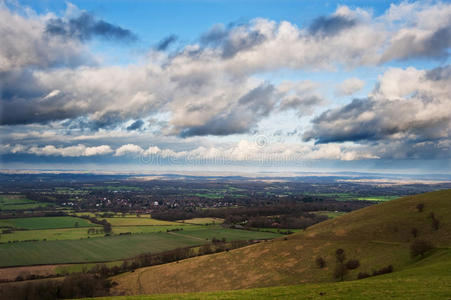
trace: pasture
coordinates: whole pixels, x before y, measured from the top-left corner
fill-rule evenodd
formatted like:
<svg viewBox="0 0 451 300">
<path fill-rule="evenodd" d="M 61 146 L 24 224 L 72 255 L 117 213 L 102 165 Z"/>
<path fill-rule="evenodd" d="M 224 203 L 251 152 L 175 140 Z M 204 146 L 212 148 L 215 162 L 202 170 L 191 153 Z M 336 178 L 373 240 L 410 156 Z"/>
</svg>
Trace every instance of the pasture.
<svg viewBox="0 0 451 300">
<path fill-rule="evenodd" d="M 177 221 L 177 222 L 189 224 L 203 225 L 210 224 L 222 224 L 224 221 L 224 219 L 218 218 L 211 218 L 205 217 L 207 218 L 196 218 L 184 220 Z"/>
<path fill-rule="evenodd" d="M 160 252 L 182 247 L 194 246 L 209 243 L 214 236 L 219 239 L 225 237 L 227 241 L 236 240 L 261 239 L 268 239 L 281 236 L 275 233 L 250 231 L 231 229 L 224 229 L 217 226 L 206 226 L 186 225 L 182 231 L 172 232 L 151 232 L 143 234 L 120 235 L 69 240 L 61 240 L 8 243 L 0 244 L 0 267 L 13 266 L 47 264 L 82 263 L 114 261 L 132 257 L 147 252 Z M 137 231 L 144 229 L 137 227 Z M 142 226 L 147 228 L 152 226 Z"/>
<path fill-rule="evenodd" d="M 134 216 L 136 217 L 124 217 L 102 218 L 98 218 L 100 219 L 104 219 L 108 221 L 112 226 L 146 226 L 167 225 L 165 226 L 172 225 L 183 226 L 183 223 L 180 223 L 160 220 L 154 219 L 147 217 L 138 217 Z"/>
<path fill-rule="evenodd" d="M 24 218 L 2 219 L 0 221 L 0 227 L 11 227 L 17 229 L 35 230 L 40 229 L 70 228 L 77 227 L 85 227 L 98 226 L 84 219 L 73 217 L 64 216 L 60 217 L 42 217 Z"/>
<path fill-rule="evenodd" d="M 0 195 L 0 210 L 5 211 L 12 210 L 16 211 L 17 210 L 29 210 L 39 208 L 43 208 L 48 206 L 51 204 L 45 203 L 41 203 L 30 200 L 25 197 L 21 195 Z"/>
</svg>

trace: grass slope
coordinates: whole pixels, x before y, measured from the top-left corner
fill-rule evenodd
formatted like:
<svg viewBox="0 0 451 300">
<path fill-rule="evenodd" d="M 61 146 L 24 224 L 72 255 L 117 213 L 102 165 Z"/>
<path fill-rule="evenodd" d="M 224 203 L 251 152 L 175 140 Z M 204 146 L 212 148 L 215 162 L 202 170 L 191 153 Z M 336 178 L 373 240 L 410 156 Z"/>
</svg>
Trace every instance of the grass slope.
<svg viewBox="0 0 451 300">
<path fill-rule="evenodd" d="M 414 239 L 410 230 L 415 227 L 419 232 L 419 238 L 426 238 L 439 247 L 446 248 L 451 245 L 451 189 L 402 198 L 365 208 L 315 225 L 304 231 L 290 236 L 222 253 L 188 259 L 180 262 L 140 269 L 132 273 L 122 274 L 113 279 L 119 284 L 115 289 L 116 294 L 142 294 L 211 291 L 251 288 L 321 282 L 329 282 L 332 289 L 335 285 L 333 275 L 335 263 L 334 253 L 336 249 L 343 248 L 348 258 L 360 259 L 361 266 L 356 270 L 350 272 L 346 275 L 345 280 L 355 280 L 358 272 L 369 272 L 392 264 L 396 271 L 405 269 L 414 262 L 409 256 L 409 245 Z M 432 211 L 441 223 L 439 230 L 433 230 L 429 216 Z M 327 263 L 327 267 L 323 269 L 316 268 L 314 261 L 317 256 L 323 257 Z M 418 203 L 425 203 L 424 212 L 418 212 L 416 208 Z M 380 278 L 372 278 L 361 282 L 369 281 L 377 283 Z M 337 290 L 348 283 L 343 283 Z"/>
</svg>

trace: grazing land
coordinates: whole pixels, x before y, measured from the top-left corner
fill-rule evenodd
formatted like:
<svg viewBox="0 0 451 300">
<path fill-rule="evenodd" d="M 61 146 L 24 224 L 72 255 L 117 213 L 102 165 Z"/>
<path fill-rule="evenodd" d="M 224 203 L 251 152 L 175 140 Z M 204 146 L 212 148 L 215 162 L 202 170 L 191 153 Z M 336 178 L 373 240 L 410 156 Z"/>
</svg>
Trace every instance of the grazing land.
<svg viewBox="0 0 451 300">
<path fill-rule="evenodd" d="M 441 250 L 434 253 L 428 258 L 413 264 L 412 266 L 401 271 L 365 279 L 341 282 L 308 284 L 237 290 L 200 293 L 148 295 L 128 296 L 101 298 L 94 299 L 128 300 L 154 300 L 178 299 L 182 300 L 203 299 L 317 299 L 421 299 L 448 299 L 450 294 L 451 272 L 451 250 Z"/>
<path fill-rule="evenodd" d="M 0 219 L 0 227 L 9 227 L 17 229 L 25 229 L 29 230 L 44 229 L 67 228 L 96 226 L 96 225 L 84 219 L 73 217 L 65 216 L 63 217 L 46 217 L 24 218 Z"/>
<path fill-rule="evenodd" d="M 0 266 L 16 266 L 46 264 L 78 263 L 111 261 L 129 258 L 147 252 L 155 253 L 169 250 L 181 247 L 193 246 L 208 243 L 214 238 L 220 239 L 224 238 L 228 241 L 235 240 L 262 239 L 269 239 L 280 236 L 278 233 L 246 231 L 245 230 L 227 229 L 212 226 L 206 227 L 193 226 L 193 229 L 174 232 L 150 232 L 146 234 L 139 234 L 105 237 L 96 237 L 87 239 L 75 240 L 63 240 L 28 242 L 0 244 Z"/>
<path fill-rule="evenodd" d="M 159 220 L 143 217 L 123 217 L 125 218 L 119 217 L 115 217 L 113 218 L 105 218 L 105 220 L 114 226 L 138 226 L 142 225 L 147 226 L 154 226 L 161 225 L 172 226 L 176 225 L 178 226 L 182 226 L 185 224 L 181 223 L 171 222 Z"/>
<path fill-rule="evenodd" d="M 2 211 L 6 211 L 13 210 L 11 211 L 24 210 L 29 210 L 39 208 L 44 208 L 50 205 L 48 204 L 50 203 L 41 203 L 27 199 L 26 197 L 19 195 L 0 195 L 0 210 Z"/>
<path fill-rule="evenodd" d="M 224 222 L 224 219 L 218 218 L 195 218 L 191 219 L 178 221 L 178 222 L 184 223 L 201 225 L 212 224 L 220 224 Z"/>
</svg>

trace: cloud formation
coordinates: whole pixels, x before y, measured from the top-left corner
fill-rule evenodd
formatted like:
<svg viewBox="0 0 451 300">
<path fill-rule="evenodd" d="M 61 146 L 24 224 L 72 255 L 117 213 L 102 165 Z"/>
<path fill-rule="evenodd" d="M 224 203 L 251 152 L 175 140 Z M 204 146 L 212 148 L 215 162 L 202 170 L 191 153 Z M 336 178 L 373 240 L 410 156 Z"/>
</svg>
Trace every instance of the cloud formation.
<svg viewBox="0 0 451 300">
<path fill-rule="evenodd" d="M 405 69 L 391 68 L 380 77 L 378 84 L 370 97 L 362 99 L 355 99 L 347 105 L 326 111 L 312 121 L 313 125 L 311 130 L 304 133 L 304 140 L 314 140 L 318 143 L 343 142 L 379 142 L 383 143 L 396 142 L 408 145 L 424 146 L 428 144 L 436 145 L 436 152 L 442 152 L 448 150 L 438 145 L 444 145 L 445 141 L 449 141 L 451 130 L 451 117 L 449 113 L 451 89 L 449 83 L 451 79 L 451 67 L 447 66 L 428 71 L 418 70 L 412 67 Z"/>
<path fill-rule="evenodd" d="M 303 133 L 305 150 L 290 146 L 305 157 L 314 159 L 333 157 L 340 160 L 385 157 L 401 152 L 407 157 L 432 153 L 444 153 L 449 145 L 450 118 L 449 113 L 451 71 L 449 65 L 427 70 L 408 68 L 386 68 L 393 61 L 405 62 L 419 58 L 439 63 L 448 57 L 451 40 L 451 4 L 439 2 L 403 2 L 392 6 L 381 15 L 376 16 L 369 10 L 341 6 L 331 15 L 318 17 L 305 28 L 286 21 L 277 22 L 259 17 L 243 24 L 217 24 L 195 41 L 169 53 L 171 46 L 178 38 L 174 35 L 168 36 L 149 49 L 145 58 L 137 64 L 110 66 L 101 63 L 84 42 L 97 37 L 117 41 L 131 41 L 137 38 L 131 31 L 96 18 L 86 12 L 58 17 L 52 14 L 20 13 L 0 4 L 0 36 L 0 128 L 13 132 L 17 128 L 56 127 L 79 134 L 76 138 L 117 130 L 138 136 L 149 129 L 144 120 L 159 119 L 158 135 L 172 139 L 217 136 L 219 140 L 230 135 L 250 134 L 258 131 L 262 122 L 278 115 L 297 115 L 292 119 L 282 122 L 286 131 L 300 132 L 308 117 L 322 108 L 322 113 L 314 118 L 309 129 Z M 386 70 L 371 94 L 343 105 L 338 101 L 331 107 L 325 108 L 331 101 L 325 95 L 326 85 L 306 79 L 275 80 L 271 74 L 299 71 L 307 77 L 318 72 L 355 69 L 361 67 L 377 67 Z M 71 146 L 64 144 L 15 145 L 7 150 L 38 155 L 89 156 L 94 153 L 122 155 L 150 151 L 122 140 L 125 145 L 114 149 L 106 144 L 93 149 L 82 144 Z M 261 151 L 243 143 L 227 149 L 213 146 L 198 149 L 190 154 L 226 152 L 236 159 L 243 152 Z M 335 90 L 338 96 L 352 95 L 363 88 L 366 82 L 357 78 L 348 78 Z M 163 147 L 165 155 L 182 152 Z M 352 143 L 356 148 L 350 148 L 343 143 Z"/>
<path fill-rule="evenodd" d="M 336 95 L 340 96 L 344 96 L 351 95 L 359 91 L 364 87 L 365 83 L 363 80 L 356 78 L 348 78 L 339 85 L 335 92 Z"/>
<path fill-rule="evenodd" d="M 46 25 L 46 32 L 48 34 L 65 38 L 78 39 L 82 41 L 86 41 L 90 40 L 94 37 L 100 37 L 106 39 L 122 41 L 133 41 L 137 40 L 136 35 L 129 30 L 112 24 L 102 20 L 98 20 L 90 14 L 86 12 L 82 12 L 79 16 L 70 19 L 56 18 L 49 19 Z"/>
</svg>

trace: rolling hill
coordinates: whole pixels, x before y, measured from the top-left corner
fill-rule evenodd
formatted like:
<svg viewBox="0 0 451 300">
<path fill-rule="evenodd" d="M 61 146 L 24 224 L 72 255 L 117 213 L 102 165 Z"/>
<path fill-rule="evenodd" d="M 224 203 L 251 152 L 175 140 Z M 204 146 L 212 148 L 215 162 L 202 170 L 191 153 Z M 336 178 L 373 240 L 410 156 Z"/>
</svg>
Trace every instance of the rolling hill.
<svg viewBox="0 0 451 300">
<path fill-rule="evenodd" d="M 122 274 L 112 279 L 119 284 L 113 289 L 116 295 L 127 295 L 221 291 L 226 290 L 249 289 L 241 291 L 218 292 L 211 294 L 179 295 L 183 298 L 198 297 L 238 298 L 246 295 L 250 297 L 285 297 L 293 293 L 307 297 L 321 293 L 332 295 L 346 291 L 355 292 L 357 296 L 369 290 L 376 293 L 396 286 L 399 293 L 416 292 L 430 294 L 434 289 L 439 293 L 451 293 L 450 249 L 451 241 L 451 189 L 418 195 L 405 197 L 369 207 L 314 225 L 303 232 L 227 252 L 192 258 L 175 263 L 139 269 L 131 273 Z M 345 275 L 345 282 L 337 283 L 333 275 L 335 264 L 335 251 L 339 248 L 345 249 L 347 259 L 358 259 L 361 266 Z M 411 258 L 409 246 L 414 239 L 425 239 L 432 242 L 436 248 L 428 257 L 422 260 Z M 392 264 L 395 273 L 355 281 L 359 272 L 370 273 Z M 326 268 L 316 267 L 315 260 L 318 255 L 326 260 Z M 431 213 L 439 223 L 438 229 L 433 227 Z M 420 211 L 416 208 L 419 203 L 424 203 L 424 209 Z M 412 228 L 417 228 L 418 236 L 414 238 Z M 272 288 L 259 289 L 257 288 L 279 286 Z M 156 298 L 171 297 L 162 295 Z"/>
</svg>

